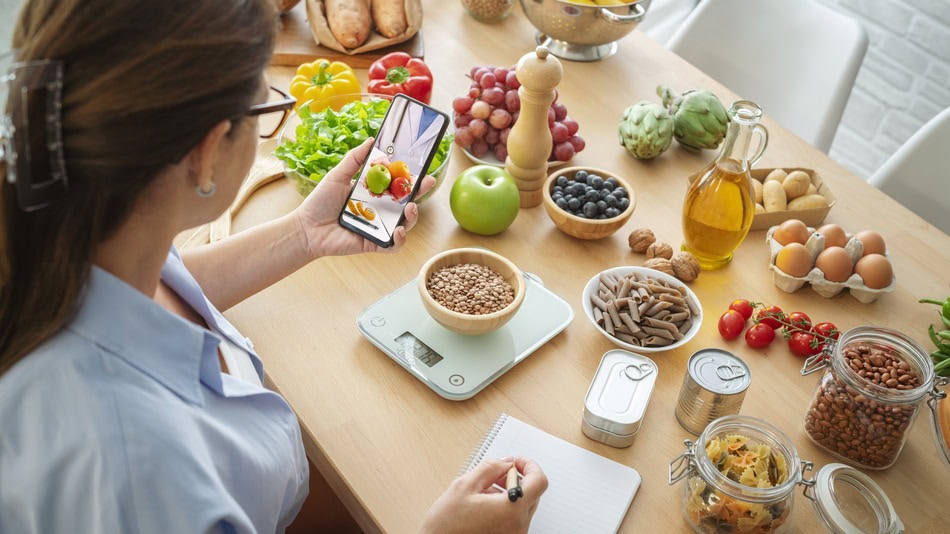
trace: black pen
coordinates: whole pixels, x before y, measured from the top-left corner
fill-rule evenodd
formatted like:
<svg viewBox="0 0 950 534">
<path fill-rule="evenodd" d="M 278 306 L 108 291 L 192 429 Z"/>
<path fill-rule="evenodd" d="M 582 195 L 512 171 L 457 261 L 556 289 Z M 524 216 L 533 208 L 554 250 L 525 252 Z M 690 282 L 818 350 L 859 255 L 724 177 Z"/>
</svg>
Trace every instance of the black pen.
<svg viewBox="0 0 950 534">
<path fill-rule="evenodd" d="M 508 497 L 511 502 L 514 502 L 524 495 L 522 488 L 521 488 L 518 476 L 518 472 L 515 466 L 512 466 L 507 473 L 506 484 L 506 488 L 508 493 Z"/>
</svg>

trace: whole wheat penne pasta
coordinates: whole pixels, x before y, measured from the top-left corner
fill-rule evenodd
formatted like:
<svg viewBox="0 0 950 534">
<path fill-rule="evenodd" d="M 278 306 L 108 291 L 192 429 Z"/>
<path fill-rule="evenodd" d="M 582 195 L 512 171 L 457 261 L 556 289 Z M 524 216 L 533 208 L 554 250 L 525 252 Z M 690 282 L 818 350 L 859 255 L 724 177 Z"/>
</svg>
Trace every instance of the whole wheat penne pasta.
<svg viewBox="0 0 950 534">
<path fill-rule="evenodd" d="M 669 308 L 667 308 L 671 313 L 686 312 L 688 312 L 688 308 L 684 305 L 683 306 L 675 305 L 674 305 Z"/>
<path fill-rule="evenodd" d="M 684 334 L 691 328 L 692 324 L 692 318 L 687 318 L 683 323 L 678 326 L 678 330 L 682 333 Z"/>
<path fill-rule="evenodd" d="M 641 326 L 642 330 L 648 334 L 669 339 L 674 339 L 673 334 L 669 331 L 661 328 L 657 328 L 649 326 L 645 325 Z"/>
<path fill-rule="evenodd" d="M 613 324 L 616 325 L 622 324 L 616 307 L 615 301 L 608 301 L 606 304 L 607 309 L 607 313 L 609 314 Z"/>
<path fill-rule="evenodd" d="M 623 309 L 629 307 L 631 299 L 628 297 L 623 298 L 619 298 L 615 301 L 618 312 Z"/>
<path fill-rule="evenodd" d="M 628 307 L 628 311 L 633 321 L 639 323 L 641 315 L 639 312 L 639 306 L 643 304 L 642 302 L 637 302 L 631 301 Z"/>
<path fill-rule="evenodd" d="M 657 283 L 652 283 L 653 281 L 649 284 L 651 292 L 659 294 L 660 293 L 672 294 L 670 295 L 680 296 L 681 294 L 677 289 L 671 288 L 661 284 Z"/>
<path fill-rule="evenodd" d="M 608 334 L 613 335 L 615 333 L 610 315 L 609 314 L 604 314 L 604 327 Z"/>
<path fill-rule="evenodd" d="M 654 303 L 650 300 L 645 300 L 639 304 L 637 308 L 640 317 L 645 316 L 650 308 Z"/>
<path fill-rule="evenodd" d="M 682 306 L 686 306 L 685 300 L 682 297 L 664 293 L 658 296 L 659 300 L 670 302 L 675 305 Z"/>
<path fill-rule="evenodd" d="M 629 329 L 630 333 L 634 333 L 641 330 L 639 326 L 634 322 L 631 316 L 627 313 L 620 313 L 619 316 L 624 325 Z"/>
<path fill-rule="evenodd" d="M 688 306 L 692 316 L 697 316 L 701 313 L 698 307 L 691 297 L 687 295 L 685 298 L 687 306 Z"/>
<path fill-rule="evenodd" d="M 615 337 L 621 335 L 619 334 L 624 334 L 631 335 L 632 331 L 624 324 L 623 323 L 619 324 L 614 324 L 614 333 Z"/>
<path fill-rule="evenodd" d="M 640 340 L 628 334 L 621 333 L 616 335 L 617 338 L 629 344 L 636 346 L 640 346 L 641 344 Z"/>
<path fill-rule="evenodd" d="M 649 334 L 645 332 L 641 329 L 640 331 L 632 333 L 634 334 L 632 335 L 641 341 L 641 345 L 643 344 L 643 340 L 651 336 Z"/>
<path fill-rule="evenodd" d="M 685 311 L 675 312 L 671 313 L 662 319 L 665 321 L 678 324 L 690 317 L 689 313 Z"/>
<path fill-rule="evenodd" d="M 672 334 L 673 332 L 677 330 L 675 326 L 671 323 L 656 319 L 652 317 L 644 317 L 643 324 L 650 327 L 663 329 L 666 330 Z"/>
<path fill-rule="evenodd" d="M 600 274 L 600 282 L 609 288 L 613 288 L 616 289 L 617 284 L 617 280 L 612 276 L 605 273 Z"/>
<path fill-rule="evenodd" d="M 651 316 L 656 313 L 662 310 L 665 310 L 672 306 L 672 304 L 668 302 L 660 301 L 655 301 L 647 311 L 643 315 Z"/>
<path fill-rule="evenodd" d="M 672 344 L 674 340 L 656 336 L 651 336 L 641 341 L 643 346 L 664 346 Z"/>
<path fill-rule="evenodd" d="M 593 309 L 593 313 L 596 324 L 597 323 L 602 325 L 603 323 L 603 313 L 598 307 L 594 307 Z"/>
<path fill-rule="evenodd" d="M 667 308 L 666 310 L 661 310 L 657 312 L 650 316 L 651 317 L 655 319 L 659 320 L 663 319 L 670 314 L 670 312 Z"/>
<path fill-rule="evenodd" d="M 596 295 L 591 295 L 591 301 L 594 306 L 602 311 L 606 311 L 606 303 L 600 296 Z"/>
<path fill-rule="evenodd" d="M 623 298 L 628 296 L 632 287 L 631 281 L 627 278 L 624 278 L 622 282 L 619 290 L 617 294 L 619 298 Z"/>
</svg>

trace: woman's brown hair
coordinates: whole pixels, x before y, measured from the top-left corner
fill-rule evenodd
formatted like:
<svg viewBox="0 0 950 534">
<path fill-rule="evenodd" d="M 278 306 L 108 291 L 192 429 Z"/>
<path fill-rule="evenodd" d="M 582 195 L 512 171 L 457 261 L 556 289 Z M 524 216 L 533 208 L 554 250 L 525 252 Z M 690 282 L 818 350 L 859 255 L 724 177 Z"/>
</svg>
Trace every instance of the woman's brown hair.
<svg viewBox="0 0 950 534">
<path fill-rule="evenodd" d="M 15 61 L 58 60 L 63 62 L 62 136 L 69 189 L 49 206 L 29 213 L 18 208 L 14 184 L 8 184 L 0 168 L 0 372 L 4 371 L 66 325 L 79 307 L 95 248 L 117 230 L 127 218 L 142 192 L 163 167 L 178 162 L 221 120 L 240 120 L 259 92 L 263 73 L 272 51 L 276 22 L 271 0 L 28 0 L 22 9 L 14 33 Z"/>
</svg>

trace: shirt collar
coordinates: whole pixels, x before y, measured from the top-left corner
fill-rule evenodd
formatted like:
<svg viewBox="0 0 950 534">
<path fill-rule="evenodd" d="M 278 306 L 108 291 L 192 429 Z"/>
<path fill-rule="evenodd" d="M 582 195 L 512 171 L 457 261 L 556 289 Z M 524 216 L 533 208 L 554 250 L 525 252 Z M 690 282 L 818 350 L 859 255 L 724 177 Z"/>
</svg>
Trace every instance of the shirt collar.
<svg viewBox="0 0 950 534">
<path fill-rule="evenodd" d="M 215 334 L 168 311 L 147 296 L 101 268 L 93 265 L 79 312 L 69 328 L 78 334 L 91 340 L 109 352 L 166 386 L 185 400 L 199 405 L 203 403 L 201 382 L 220 392 L 222 388 L 217 352 L 220 339 Z"/>
</svg>

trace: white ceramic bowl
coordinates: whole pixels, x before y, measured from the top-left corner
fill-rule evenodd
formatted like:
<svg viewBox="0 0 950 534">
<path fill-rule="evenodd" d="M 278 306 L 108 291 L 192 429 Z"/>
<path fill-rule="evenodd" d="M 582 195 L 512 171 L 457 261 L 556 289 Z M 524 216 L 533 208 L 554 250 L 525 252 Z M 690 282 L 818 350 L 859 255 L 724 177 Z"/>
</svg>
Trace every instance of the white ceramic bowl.
<svg viewBox="0 0 950 534">
<path fill-rule="evenodd" d="M 592 277 L 586 285 L 582 293 L 582 306 L 587 317 L 597 330 L 616 345 L 627 350 L 641 354 L 662 352 L 678 348 L 686 344 L 694 337 L 701 327 L 703 317 L 702 306 L 698 298 L 689 287 L 674 277 L 653 269 L 634 266 L 622 266 L 605 270 Z M 699 311 L 698 315 L 693 315 L 691 327 L 684 333 L 683 338 L 669 345 L 650 347 L 637 346 L 623 341 L 611 335 L 600 325 L 595 321 L 591 297 L 598 289 L 601 274 L 624 277 L 635 272 L 667 283 L 677 288 L 684 288 L 687 294 L 692 300 Z"/>
</svg>

